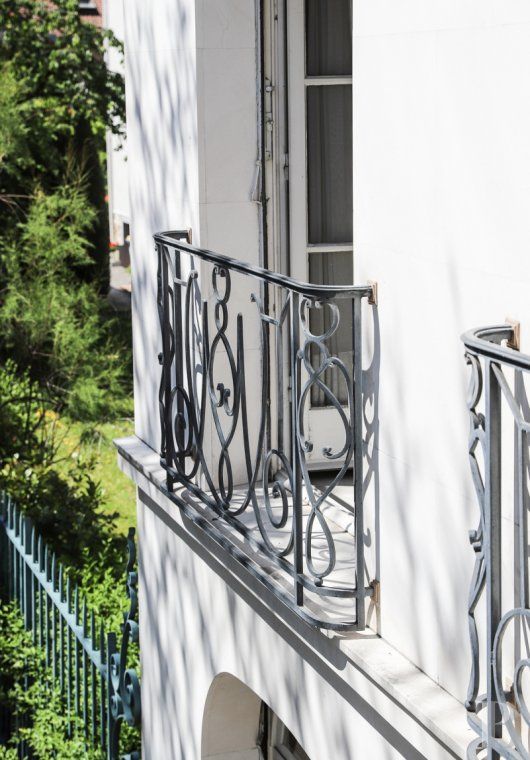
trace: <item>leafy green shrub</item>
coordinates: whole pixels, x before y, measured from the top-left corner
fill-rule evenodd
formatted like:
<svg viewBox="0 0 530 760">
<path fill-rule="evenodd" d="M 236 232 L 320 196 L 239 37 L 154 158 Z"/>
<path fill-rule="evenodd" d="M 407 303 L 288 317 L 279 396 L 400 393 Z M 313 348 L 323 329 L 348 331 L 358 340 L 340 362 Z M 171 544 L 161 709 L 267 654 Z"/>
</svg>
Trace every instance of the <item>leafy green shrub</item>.
<svg viewBox="0 0 530 760">
<path fill-rule="evenodd" d="M 25 89 L 14 73 L 10 64 L 6 62 L 0 65 L 0 178 L 4 175 L 8 177 L 19 177 L 30 162 L 27 141 L 27 137 L 29 129 L 26 117 L 26 94 Z M 9 202 L 10 198 L 0 197 L 5 202 Z"/>
<path fill-rule="evenodd" d="M 7 493 L 26 515 L 30 517 L 39 533 L 61 560 L 71 567 L 78 579 L 87 569 L 96 585 L 98 576 L 103 577 L 109 567 L 116 577 L 120 577 L 124 563 L 125 540 L 116 536 L 115 525 L 116 514 L 103 511 L 101 488 L 91 475 L 93 462 L 72 457 L 59 461 L 56 425 L 57 415 L 46 406 L 46 399 L 38 385 L 26 374 L 19 375 L 12 360 L 0 369 L 0 430 L 4 431 L 0 439 L 0 489 Z"/>
<path fill-rule="evenodd" d="M 32 643 L 31 634 L 25 629 L 20 612 L 14 604 L 0 603 L 0 629 L 2 633 L 0 640 L 0 704 L 10 712 L 15 729 L 6 746 L 0 747 L 0 760 L 16 760 L 19 756 L 17 748 L 22 740 L 35 760 L 71 760 L 76 757 L 85 760 L 103 760 L 104 756 L 99 749 L 86 749 L 81 725 L 77 723 L 77 730 L 72 737 L 68 739 L 68 720 L 63 699 L 58 689 L 50 680 L 50 674 L 45 665 L 44 652 Z"/>
<path fill-rule="evenodd" d="M 121 45 L 110 31 L 86 23 L 80 18 L 77 0 L 60 0 L 52 3 L 45 0 L 3 0 L 0 6 L 0 173 L 0 204 L 0 229 L 5 230 L 12 222 L 9 211 L 26 211 L 29 199 L 39 186 L 47 195 L 63 182 L 72 156 L 85 170 L 87 206 L 95 215 L 87 235 L 92 245 L 87 252 L 90 265 L 79 270 L 85 280 L 93 283 L 104 294 L 109 286 L 108 217 L 105 202 L 105 133 L 108 128 L 116 134 L 124 134 L 124 84 L 122 75 L 107 68 L 106 53 L 109 48 L 121 49 Z"/>
<path fill-rule="evenodd" d="M 74 137 L 80 125 L 88 124 L 91 134 L 103 138 L 107 128 L 119 134 L 123 131 L 124 111 L 124 91 L 122 75 L 107 69 L 105 55 L 107 47 L 122 48 L 111 32 L 86 23 L 80 18 L 77 0 L 62 0 L 52 3 L 41 0 L 3 0 L 0 6 L 0 61 L 8 61 L 17 79 L 26 89 L 26 99 L 32 126 L 30 135 L 35 167 L 48 177 L 52 171 L 57 179 L 63 168 L 65 138 Z"/>
<path fill-rule="evenodd" d="M 82 181 L 78 179 L 48 195 L 39 190 L 33 198 L 26 219 L 18 224 L 15 235 L 8 241 L 0 239 L 0 257 L 5 285 L 0 307 L 0 319 L 3 325 L 2 343 L 4 355 L 12 357 L 22 369 L 29 369 L 33 377 L 39 378 L 55 396 L 55 400 L 67 409 L 72 416 L 82 419 L 97 419 L 129 408 L 131 362 L 129 340 L 125 340 L 117 327 L 118 318 L 110 316 L 108 308 L 91 284 L 79 280 L 77 269 L 89 263 L 87 234 L 96 214 L 87 202 Z"/>
</svg>

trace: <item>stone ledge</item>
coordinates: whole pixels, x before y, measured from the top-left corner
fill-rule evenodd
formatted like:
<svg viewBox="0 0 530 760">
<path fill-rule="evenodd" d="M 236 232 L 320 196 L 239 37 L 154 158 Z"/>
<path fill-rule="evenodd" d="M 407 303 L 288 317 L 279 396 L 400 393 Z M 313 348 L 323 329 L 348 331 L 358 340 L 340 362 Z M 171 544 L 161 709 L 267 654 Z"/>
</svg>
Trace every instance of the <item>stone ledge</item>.
<svg viewBox="0 0 530 760">
<path fill-rule="evenodd" d="M 360 633 L 340 634 L 318 631 L 319 638 L 314 636 L 314 629 L 299 620 L 294 620 L 296 614 L 287 610 L 283 618 L 321 656 L 326 657 L 322 645 L 325 639 L 335 649 L 340 651 L 351 665 L 369 682 L 365 692 L 370 695 L 370 704 L 384 716 L 389 713 L 388 701 L 423 727 L 445 753 L 436 757 L 467 758 L 467 746 L 476 736 L 467 723 L 466 711 L 463 704 L 443 689 L 383 639 L 370 630 Z M 120 469 L 126 474 L 165 511 L 175 516 L 175 504 L 165 494 L 165 471 L 160 467 L 159 454 L 135 436 L 115 440 Z M 269 605 L 275 613 L 279 613 L 277 606 Z M 245 573 L 245 568 L 241 567 L 241 572 L 237 571 L 239 577 Z M 266 598 L 266 594 L 259 594 L 262 600 Z"/>
</svg>

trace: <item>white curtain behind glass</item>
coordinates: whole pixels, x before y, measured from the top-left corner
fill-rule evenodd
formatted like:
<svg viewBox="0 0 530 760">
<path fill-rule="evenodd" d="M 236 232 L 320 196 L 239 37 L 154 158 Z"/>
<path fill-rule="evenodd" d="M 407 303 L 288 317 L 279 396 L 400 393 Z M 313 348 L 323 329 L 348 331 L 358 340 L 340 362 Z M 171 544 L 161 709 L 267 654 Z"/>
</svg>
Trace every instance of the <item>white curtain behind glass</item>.
<svg viewBox="0 0 530 760">
<path fill-rule="evenodd" d="M 306 0 L 306 77 L 328 77 L 328 83 L 309 83 L 306 88 L 307 144 L 308 243 L 312 245 L 352 244 L 353 231 L 352 166 L 352 86 L 334 78 L 350 76 L 352 71 L 352 25 L 350 0 Z M 348 284 L 353 282 L 353 264 L 351 251 L 309 252 L 309 276 L 311 282 L 326 284 Z M 352 325 L 351 302 L 339 302 L 341 320 L 339 329 L 327 344 L 330 352 L 340 357 L 351 373 L 352 369 Z M 323 379 L 342 404 L 347 402 L 347 389 L 342 376 L 336 371 L 327 371 Z M 311 309 L 310 323 L 313 333 L 323 333 L 330 325 L 330 309 Z M 312 406 L 325 406 L 329 404 L 323 392 L 313 387 L 311 397 Z M 318 352 L 313 351 L 313 365 L 318 366 Z"/>
</svg>

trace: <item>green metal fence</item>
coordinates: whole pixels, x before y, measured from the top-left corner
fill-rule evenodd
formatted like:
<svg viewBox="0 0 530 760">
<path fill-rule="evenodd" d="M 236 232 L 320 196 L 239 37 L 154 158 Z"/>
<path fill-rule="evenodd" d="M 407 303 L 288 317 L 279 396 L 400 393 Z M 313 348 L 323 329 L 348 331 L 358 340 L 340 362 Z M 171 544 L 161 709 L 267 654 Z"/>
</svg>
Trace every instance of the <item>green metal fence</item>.
<svg viewBox="0 0 530 760">
<path fill-rule="evenodd" d="M 129 644 L 138 641 L 136 552 L 133 527 L 129 530 L 128 541 L 127 587 L 130 605 L 123 623 L 119 650 L 117 633 L 105 631 L 103 622 L 98 620 L 93 611 L 89 613 L 77 585 L 71 583 L 62 565 L 37 534 L 31 523 L 5 495 L 0 495 L 0 506 L 4 581 L 10 598 L 18 603 L 27 629 L 31 631 L 34 643 L 44 650 L 45 662 L 62 693 L 71 731 L 80 723 L 83 727 L 87 746 L 100 747 L 108 760 L 118 760 L 120 730 L 124 721 L 131 726 L 139 725 L 141 716 L 140 684 L 135 670 L 126 667 Z M 122 760 L 139 760 L 140 753 L 135 751 L 124 756 Z"/>
</svg>

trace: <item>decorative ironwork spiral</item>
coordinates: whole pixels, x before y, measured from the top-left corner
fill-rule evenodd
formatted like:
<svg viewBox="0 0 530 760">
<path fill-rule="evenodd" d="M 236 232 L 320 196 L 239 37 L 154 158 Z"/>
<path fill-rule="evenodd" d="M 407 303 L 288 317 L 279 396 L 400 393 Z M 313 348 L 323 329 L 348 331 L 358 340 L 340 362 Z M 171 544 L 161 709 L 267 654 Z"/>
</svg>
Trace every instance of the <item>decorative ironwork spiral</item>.
<svg viewBox="0 0 530 760">
<path fill-rule="evenodd" d="M 521 725 L 521 718 L 525 725 L 527 734 L 530 729 L 530 709 L 523 693 L 523 677 L 530 675 L 530 610 L 523 608 L 515 608 L 505 614 L 501 620 L 495 636 L 493 656 L 494 675 L 496 698 L 500 708 L 502 724 L 506 727 L 514 746 L 520 754 L 521 758 L 529 758 L 528 748 L 522 742 L 523 731 Z M 519 638 L 524 644 L 527 656 L 521 657 L 516 661 L 513 672 L 512 689 L 507 693 L 503 687 L 502 656 L 502 651 L 504 639 L 511 627 L 513 631 L 514 638 Z"/>
<path fill-rule="evenodd" d="M 275 282 L 279 275 L 250 267 L 218 254 L 184 245 L 156 240 L 159 259 L 158 304 L 162 342 L 159 402 L 162 431 L 160 464 L 166 469 L 169 494 L 177 483 L 241 533 L 253 548 L 263 552 L 293 578 L 297 608 L 303 604 L 302 587 L 322 596 L 349 598 L 357 605 L 356 585 L 335 587 L 331 580 L 324 583 L 336 565 L 335 540 L 323 506 L 353 464 L 354 451 L 362 452 L 362 412 L 359 416 L 359 431 L 354 431 L 354 405 L 362 406 L 362 392 L 354 396 L 353 373 L 332 350 L 340 322 L 340 312 L 332 292 L 316 299 L 304 294 L 306 288 Z M 324 446 L 321 455 L 336 470 L 330 482 L 321 491 L 312 486 L 309 470 L 313 444 L 304 427 L 304 417 L 311 406 L 312 391 L 322 396 L 345 436 L 338 447 Z M 234 311 L 236 274 L 250 276 L 254 317 Z M 328 310 L 331 322 L 321 334 L 310 330 L 310 309 Z M 343 296 L 355 313 L 360 336 L 360 301 L 370 290 L 353 288 Z M 343 398 L 332 388 L 331 376 L 347 389 Z M 202 287 L 194 263 L 196 257 L 209 265 L 201 271 Z M 357 542 L 354 551 L 358 566 L 363 568 L 361 543 Z M 252 354 L 244 348 L 257 326 Z"/>
<path fill-rule="evenodd" d="M 340 323 L 340 314 L 337 304 L 329 302 L 315 302 L 303 297 L 300 303 L 300 317 L 304 339 L 300 348 L 298 355 L 306 371 L 308 378 L 302 387 L 297 407 L 297 419 L 298 423 L 297 438 L 301 467 L 308 500 L 311 508 L 306 527 L 305 552 L 308 570 L 319 583 L 334 570 L 336 560 L 335 543 L 327 521 L 321 511 L 321 507 L 344 477 L 351 463 L 354 449 L 353 427 L 353 399 L 352 378 L 343 361 L 339 358 L 330 354 L 327 343 L 337 331 Z M 313 386 L 317 387 L 325 396 L 330 407 L 336 411 L 344 429 L 344 443 L 341 449 L 335 452 L 329 447 L 324 447 L 321 452 L 327 460 L 342 460 L 341 466 L 333 479 L 318 495 L 312 485 L 305 455 L 313 450 L 313 444 L 304 433 L 304 417 Z M 331 310 L 332 319 L 329 327 L 323 334 L 314 334 L 310 329 L 308 315 L 309 308 L 327 308 Z M 326 383 L 325 376 L 330 370 L 338 372 L 343 376 L 347 389 L 347 399 L 346 412 L 336 395 Z M 327 560 L 321 560 L 324 566 L 318 570 L 313 560 L 314 532 L 316 524 L 321 529 L 325 541 Z M 317 367 L 311 359 L 311 348 L 316 348 L 318 352 Z"/>
<path fill-rule="evenodd" d="M 466 708 L 470 711 L 475 711 L 479 687 L 479 677 L 480 673 L 479 660 L 480 655 L 479 646 L 479 640 L 475 612 L 477 605 L 484 590 L 486 578 L 486 569 L 483 540 L 485 528 L 485 497 L 484 480 L 476 454 L 480 450 L 483 456 L 485 449 L 485 422 L 484 415 L 478 412 L 478 405 L 481 399 L 483 386 L 482 370 L 479 358 L 468 351 L 465 356 L 466 362 L 471 370 L 468 387 L 467 400 L 470 422 L 470 427 L 468 443 L 469 462 L 480 511 L 478 529 L 469 532 L 469 540 L 475 552 L 475 561 L 468 601 L 468 626 L 472 656 L 470 677 L 466 702 Z"/>
</svg>

